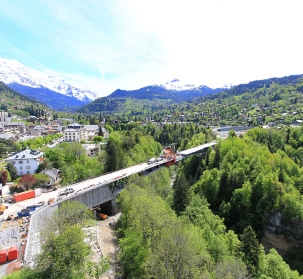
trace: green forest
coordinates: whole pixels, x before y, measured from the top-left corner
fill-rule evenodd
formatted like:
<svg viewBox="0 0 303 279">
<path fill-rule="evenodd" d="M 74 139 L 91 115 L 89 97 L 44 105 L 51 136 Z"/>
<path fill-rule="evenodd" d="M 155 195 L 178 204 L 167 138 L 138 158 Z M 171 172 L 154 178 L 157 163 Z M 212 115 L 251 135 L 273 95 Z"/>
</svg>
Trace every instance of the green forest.
<svg viewBox="0 0 303 279">
<path fill-rule="evenodd" d="M 133 177 L 120 195 L 118 202 L 122 212 L 122 217 L 119 227 L 119 238 L 122 251 L 121 258 L 125 278 L 250 278 L 299 278 L 303 271 L 300 264 L 303 258 L 302 250 L 298 248 L 302 240 L 300 226 L 303 216 L 302 181 L 303 149 L 303 128 L 270 129 L 256 128 L 239 137 L 231 130 L 228 139 L 220 141 L 213 149 L 209 149 L 205 158 L 194 156 L 188 158 L 177 166 L 169 169 L 164 168 L 146 177 Z M 48 151 L 45 155 L 54 166 L 62 169 L 67 183 L 76 179 L 85 179 L 88 175 L 93 176 L 136 164 L 158 155 L 164 146 L 175 141 L 176 149 L 183 150 L 212 140 L 214 136 L 210 130 L 194 125 L 165 124 L 161 129 L 154 125 L 118 124 L 114 126 L 106 148 L 97 158 L 88 158 L 77 152 L 76 144 L 62 144 L 56 148 Z M 289 250 L 279 254 L 274 248 L 262 245 L 265 234 L 272 227 L 271 234 L 293 244 Z M 270 220 L 278 214 L 282 216 L 280 226 L 274 226 Z M 72 172 L 77 175 L 71 179 Z M 172 188 L 170 178 L 174 179 Z M 175 247 L 173 251 L 167 247 Z"/>
<path fill-rule="evenodd" d="M 121 261 L 127 278 L 301 278 L 303 254 L 299 247 L 302 242 L 302 234 L 301 230 L 303 214 L 302 185 L 302 162 L 300 156 L 302 129 L 269 130 L 257 128 L 250 131 L 240 139 L 232 130 L 228 139 L 220 141 L 213 150 L 209 150 L 205 158 L 194 156 L 187 159 L 177 167 L 173 187 L 170 187 L 171 169 L 163 169 L 144 178 L 140 177 L 132 179 L 119 198 L 122 214 L 119 230 L 121 250 Z M 276 237 L 292 244 L 290 249 L 280 255 L 274 247 L 263 246 L 264 235 L 269 231 Z M 279 225 L 270 231 L 273 226 L 271 219 L 279 213 L 282 217 Z"/>
<path fill-rule="evenodd" d="M 290 124 L 293 120 L 302 118 L 303 86 L 303 82 L 302 75 L 295 75 L 279 78 L 273 78 L 253 81 L 249 83 L 237 85 L 219 92 L 197 98 L 193 100 L 180 102 L 174 101 L 163 97 L 160 92 L 146 94 L 146 99 L 137 98 L 135 94 L 127 97 L 116 98 L 106 97 L 100 98 L 89 104 L 77 110 L 77 113 L 85 115 L 103 113 L 115 118 L 119 121 L 145 121 L 147 117 L 157 122 L 166 120 L 168 115 L 170 117 L 169 121 L 175 122 L 182 121 L 189 121 L 205 125 L 235 125 L 256 126 L 279 120 L 286 124 Z"/>
<path fill-rule="evenodd" d="M 125 187 L 118 197 L 116 202 L 122 214 L 116 228 L 119 243 L 121 251 L 119 256 L 122 278 L 258 278 L 303 278 L 302 260 L 303 256 L 301 245 L 302 237 L 303 201 L 302 197 L 303 185 L 303 128 L 284 127 L 280 129 L 253 128 L 239 137 L 231 130 L 227 139 L 221 140 L 203 156 L 191 156 L 169 168 L 163 167 L 147 175 L 136 175 L 128 179 Z M 161 127 L 152 124 L 142 125 L 138 123 L 113 123 L 109 128 L 111 133 L 106 146 L 96 157 L 86 157 L 80 143 L 62 143 L 52 149 L 46 147 L 44 167 L 51 166 L 62 170 L 63 184 L 68 184 L 93 177 L 143 162 L 152 157 L 159 156 L 165 146 L 174 143 L 175 150 L 184 150 L 211 141 L 216 137 L 211 129 L 193 124 L 166 124 Z M 275 249 L 275 243 L 266 241 L 269 236 L 289 244 L 287 250 Z M 67 265 L 61 278 L 76 278 L 73 270 L 79 266 L 73 262 L 74 266 Z M 60 238 L 52 236 L 51 246 L 64 245 L 66 237 L 65 233 Z M 45 252 L 38 267 L 39 272 L 50 272 L 45 266 Z M 76 235 L 78 240 L 82 237 L 79 229 L 72 228 L 65 231 Z M 85 249 L 81 246 L 79 252 L 84 258 Z M 81 278 L 91 278 L 84 272 Z M 22 274 L 31 274 L 26 268 Z M 70 270 L 72 276 L 67 276 L 66 270 Z M 94 267 L 99 272 L 103 267 Z M 27 278 L 42 278 L 37 275 Z M 83 265 L 87 266 L 84 259 Z"/>
<path fill-rule="evenodd" d="M 38 100 L 33 100 L 13 90 L 8 87 L 2 82 L 0 82 L 0 96 L 1 102 L 0 107 L 0 111 L 8 112 L 11 116 L 15 114 L 22 117 L 26 117 L 31 115 L 40 116 L 44 116 L 50 112 L 46 105 L 41 104 Z"/>
<path fill-rule="evenodd" d="M 53 167 L 62 170 L 62 184 L 66 185 L 87 179 L 95 177 L 102 174 L 131 166 L 139 163 L 144 162 L 150 158 L 159 156 L 165 146 L 175 142 L 175 148 L 181 150 L 193 147 L 211 140 L 215 138 L 210 129 L 196 126 L 193 124 L 183 125 L 177 124 L 171 125 L 167 124 L 160 128 L 155 125 L 151 124 L 143 126 L 138 123 L 134 123 L 124 124 L 118 123 L 108 127 L 111 131 L 105 150 L 100 150 L 98 156 L 94 157 L 90 157 L 86 156 L 85 151 L 80 143 L 71 143 L 63 142 L 54 148 L 46 148 L 44 155 L 45 159 L 39 170 L 40 171 L 44 168 Z"/>
</svg>

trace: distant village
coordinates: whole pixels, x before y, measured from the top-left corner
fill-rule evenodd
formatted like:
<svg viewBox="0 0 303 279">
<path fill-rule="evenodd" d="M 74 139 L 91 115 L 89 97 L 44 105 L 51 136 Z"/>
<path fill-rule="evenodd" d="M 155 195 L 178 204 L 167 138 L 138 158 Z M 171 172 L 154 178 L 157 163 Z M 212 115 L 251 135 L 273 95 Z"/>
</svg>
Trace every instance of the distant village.
<svg viewBox="0 0 303 279">
<path fill-rule="evenodd" d="M 102 135 L 103 139 L 108 139 L 108 132 L 105 128 L 105 118 L 97 125 L 84 125 L 74 122 L 73 119 L 62 119 L 50 120 L 43 117 L 30 116 L 23 121 L 10 121 L 14 118 L 18 119 L 18 117 L 9 117 L 8 112 L 0 112 L 0 138 L 8 140 L 9 138 L 15 142 L 19 142 L 44 136 L 57 134 L 62 136 L 47 146 L 53 148 L 62 141 L 71 142 L 80 142 L 85 150 L 87 156 L 95 156 L 103 143 L 95 144 L 93 141 L 95 136 Z M 14 165 L 17 171 L 17 175 L 20 176 L 27 174 L 35 174 L 39 165 L 43 160 L 43 151 L 27 149 L 12 154 L 8 154 L 8 157 L 4 159 L 7 163 L 10 162 Z M 50 178 L 49 185 L 55 184 L 59 176 L 58 170 L 54 169 L 44 171 Z"/>
<path fill-rule="evenodd" d="M 221 127 L 222 126 L 261 126 L 264 128 L 274 127 L 278 128 L 282 125 L 287 125 L 293 127 L 302 125 L 303 121 L 303 111 L 297 108 L 293 105 L 291 105 L 287 108 L 279 107 L 275 105 L 271 106 L 257 106 L 249 109 L 240 107 L 232 111 L 228 110 L 230 106 L 219 104 L 215 107 L 211 108 L 204 108 L 205 103 L 200 103 L 202 110 L 189 113 L 184 112 L 165 115 L 162 120 L 164 123 L 185 122 L 197 122 L 205 126 Z M 151 119 L 147 117 L 146 121 L 149 122 Z"/>
</svg>

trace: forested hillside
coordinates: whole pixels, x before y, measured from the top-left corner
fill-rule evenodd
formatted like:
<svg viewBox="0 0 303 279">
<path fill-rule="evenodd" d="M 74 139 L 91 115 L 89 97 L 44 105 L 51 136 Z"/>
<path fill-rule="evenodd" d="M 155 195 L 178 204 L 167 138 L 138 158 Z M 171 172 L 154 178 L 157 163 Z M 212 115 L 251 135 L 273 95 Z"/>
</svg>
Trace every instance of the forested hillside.
<svg viewBox="0 0 303 279">
<path fill-rule="evenodd" d="M 21 116 L 27 116 L 31 115 L 40 116 L 45 116 L 50 110 L 48 107 L 38 102 L 38 100 L 32 100 L 20 94 L 6 86 L 3 82 L 0 82 L 0 111 L 8 112 L 11 114 L 15 114 Z"/>
<path fill-rule="evenodd" d="M 107 97 L 99 99 L 86 106 L 81 108 L 78 112 L 86 114 L 97 113 L 105 113 L 114 116 L 122 121 L 139 120 L 144 122 L 147 117 L 157 121 L 170 121 L 174 122 L 185 121 L 189 121 L 201 124 L 206 126 L 211 125 L 237 125 L 256 126 L 271 123 L 272 125 L 285 124 L 289 124 L 294 120 L 303 118 L 302 104 L 303 80 L 302 75 L 294 75 L 281 78 L 274 78 L 263 80 L 253 81 L 247 84 L 241 84 L 224 90 L 220 92 L 198 98 L 185 102 L 175 102 L 170 98 L 162 99 L 158 98 L 142 100 L 144 94 L 138 98 L 125 97 L 116 99 Z"/>
<path fill-rule="evenodd" d="M 251 82 L 247 84 L 238 85 L 222 92 L 203 97 L 194 101 L 181 104 L 177 107 L 177 111 L 190 116 L 185 119 L 194 121 L 204 125 L 216 125 L 220 126 L 229 125 L 235 125 L 256 126 L 268 124 L 275 126 L 283 124 L 291 124 L 294 120 L 303 118 L 302 104 L 303 102 L 303 80 L 302 75 L 279 78 L 275 78 L 264 80 Z"/>
<path fill-rule="evenodd" d="M 97 113 L 102 112 L 103 113 L 115 115 L 127 115 L 135 117 L 143 117 L 143 120 L 147 115 L 156 111 L 160 111 L 165 110 L 169 106 L 175 104 L 174 100 L 168 99 L 155 99 L 151 100 L 147 99 L 136 99 L 124 97 L 122 98 L 118 98 L 102 97 L 104 98 L 99 98 L 93 102 L 84 106 L 77 110 L 78 113 L 82 113 L 86 114 Z"/>
<path fill-rule="evenodd" d="M 302 262 L 303 186 L 303 128 L 287 128 L 280 129 L 254 128 L 239 138 L 232 130 L 227 140 L 220 140 L 213 149 L 209 149 L 205 157 L 191 156 L 175 166 L 159 169 L 148 175 L 133 176 L 123 181 L 128 183 L 117 199 L 117 203 L 122 213 L 121 218 L 116 227 L 121 251 L 119 256 L 123 278 L 209 278 L 213 279 L 236 278 L 273 278 L 290 279 L 303 278 Z M 158 156 L 165 145 L 174 143 L 179 150 L 186 149 L 212 140 L 214 136 L 210 129 L 191 124 L 168 124 L 164 126 L 114 123 L 106 147 L 97 157 L 92 158 L 86 157 L 80 144 L 63 143 L 52 149 L 45 150 L 45 167 L 55 167 L 61 169 L 65 184 L 96 176 L 142 162 L 151 157 Z M 276 246 L 277 241 L 288 245 L 286 250 Z M 267 242 L 271 236 L 276 242 Z"/>
<path fill-rule="evenodd" d="M 240 139 L 232 130 L 228 139 L 220 141 L 214 149 L 210 149 L 205 158 L 194 156 L 187 159 L 179 165 L 172 189 L 169 185 L 170 170 L 164 169 L 144 178 L 140 177 L 133 179 L 121 194 L 119 201 L 122 212 L 120 227 L 121 262 L 124 268 L 125 278 L 282 278 L 301 278 L 298 271 L 303 274 L 301 264 L 303 255 L 301 246 L 303 242 L 301 229 L 303 217 L 302 180 L 303 172 L 301 150 L 303 146 L 303 128 L 286 128 L 281 130 L 256 128 L 250 131 Z M 263 246 L 264 240 L 268 234 L 290 245 L 288 250 L 275 249 L 275 244 Z M 169 138 L 173 138 L 175 131 L 173 123 L 160 130 Z M 191 135 L 191 139 L 197 137 L 210 139 L 204 129 L 204 137 L 198 134 Z M 190 145 L 180 145 L 180 149 L 187 149 Z M 194 126 L 187 125 L 186 131 L 190 131 Z M 120 126 L 121 129 L 127 129 L 128 125 Z M 149 128 L 151 133 L 155 134 L 154 130 Z"/>
<path fill-rule="evenodd" d="M 137 112 L 144 113 L 148 113 L 165 109 L 169 104 L 177 104 L 183 101 L 190 100 L 203 96 L 216 93 L 222 90 L 221 88 L 213 89 L 206 86 L 195 87 L 190 89 L 183 88 L 179 90 L 167 89 L 161 86 L 154 85 L 152 86 L 148 86 L 135 90 L 124 90 L 118 89 L 108 96 L 97 99 L 91 103 L 84 106 L 78 110 L 78 112 L 87 113 L 95 113 L 100 111 L 111 114 L 116 113 L 122 114 L 129 113 L 132 109 L 135 116 Z"/>
<path fill-rule="evenodd" d="M 122 218 L 119 225 L 120 247 L 122 251 L 120 256 L 125 278 L 214 278 L 218 279 L 229 278 L 302 278 L 297 271 L 292 271 L 275 249 L 265 252 L 263 247 L 259 242 L 255 233 L 251 227 L 247 226 L 241 234 L 237 235 L 224 224 L 224 220 L 212 212 L 205 197 L 198 194 L 189 194 L 187 206 L 179 217 L 170 207 L 174 205 L 171 195 L 175 196 L 178 187 L 175 182 L 173 189 L 170 188 L 170 176 L 169 169 L 162 169 L 147 177 L 134 178 L 122 192 L 118 201 L 122 211 Z M 186 180 L 180 173 L 177 179 L 186 188 Z"/>
</svg>

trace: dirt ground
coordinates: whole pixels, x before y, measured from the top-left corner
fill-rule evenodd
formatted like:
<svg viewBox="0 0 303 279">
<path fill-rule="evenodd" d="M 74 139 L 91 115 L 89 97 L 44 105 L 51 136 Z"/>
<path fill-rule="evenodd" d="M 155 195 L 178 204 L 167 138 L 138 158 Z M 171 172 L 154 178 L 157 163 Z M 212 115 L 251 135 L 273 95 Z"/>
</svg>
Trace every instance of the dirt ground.
<svg viewBox="0 0 303 279">
<path fill-rule="evenodd" d="M 268 253 L 271 248 L 275 248 L 278 252 L 279 254 L 284 255 L 287 251 L 293 247 L 293 244 L 292 244 L 288 242 L 283 238 L 278 238 L 274 235 L 267 232 L 265 232 L 264 236 L 261 241 L 264 247 L 266 252 Z"/>
<path fill-rule="evenodd" d="M 116 279 L 121 278 L 120 274 L 120 270 L 118 260 L 119 247 L 118 244 L 114 228 L 113 228 L 108 224 L 113 223 L 117 220 L 118 215 L 114 217 L 109 217 L 109 219 L 101 221 L 98 221 L 97 226 L 98 240 L 101 251 L 101 255 L 104 257 L 109 257 L 110 259 L 110 269 L 100 278 L 105 279 Z"/>
</svg>

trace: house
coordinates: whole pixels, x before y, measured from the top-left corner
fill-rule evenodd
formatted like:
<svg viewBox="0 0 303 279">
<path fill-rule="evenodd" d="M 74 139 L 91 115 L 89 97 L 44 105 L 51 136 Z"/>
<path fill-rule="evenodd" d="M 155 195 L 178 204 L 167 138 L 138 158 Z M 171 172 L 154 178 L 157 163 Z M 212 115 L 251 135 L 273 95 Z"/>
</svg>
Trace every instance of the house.
<svg viewBox="0 0 303 279">
<path fill-rule="evenodd" d="M 98 155 L 100 151 L 100 145 L 94 144 L 82 144 L 82 146 L 85 150 L 86 156 L 89 156 L 90 157 Z"/>
<path fill-rule="evenodd" d="M 293 120 L 290 124 L 291 127 L 294 127 L 301 126 L 303 122 L 303 120 L 297 119 L 295 120 Z"/>
<path fill-rule="evenodd" d="M 31 132 L 31 135 L 36 137 L 41 136 L 44 134 L 46 134 L 46 132 L 45 128 L 39 125 L 39 126 L 34 127 Z"/>
<path fill-rule="evenodd" d="M 5 161 L 13 163 L 17 171 L 18 176 L 21 176 L 25 174 L 34 174 L 38 168 L 39 164 L 44 161 L 43 154 L 45 153 L 35 150 L 26 149 L 18 153 L 16 153 L 6 159 L 5 160 Z"/>
<path fill-rule="evenodd" d="M 9 133 L 5 133 L 7 134 L 0 133 L 0 137 L 1 139 L 5 139 L 7 140 L 11 139 L 16 142 L 20 139 L 19 138 L 16 134 Z"/>
<path fill-rule="evenodd" d="M 84 125 L 85 133 L 85 138 L 89 140 L 94 140 L 92 139 L 96 136 L 98 136 L 99 130 L 99 126 L 97 125 Z"/>
<path fill-rule="evenodd" d="M 21 122 L 3 122 L 1 123 L 4 127 L 4 132 L 11 132 L 22 133 L 26 133 L 26 128 L 25 123 Z"/>
<path fill-rule="evenodd" d="M 4 122 L 7 121 L 8 117 L 8 112 L 6 112 L 0 111 L 0 122 Z"/>
<path fill-rule="evenodd" d="M 53 185 L 58 183 L 60 180 L 60 176 L 61 172 L 60 170 L 55 168 L 50 168 L 52 169 L 46 169 L 41 171 L 39 174 L 44 174 L 48 176 L 49 178 L 49 179 L 46 185 L 44 186 L 53 186 Z"/>
<path fill-rule="evenodd" d="M 35 116 L 29 116 L 26 120 L 28 121 L 26 122 L 35 123 L 33 124 L 39 123 L 39 118 Z"/>
</svg>

